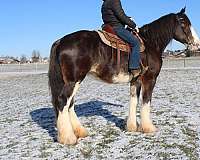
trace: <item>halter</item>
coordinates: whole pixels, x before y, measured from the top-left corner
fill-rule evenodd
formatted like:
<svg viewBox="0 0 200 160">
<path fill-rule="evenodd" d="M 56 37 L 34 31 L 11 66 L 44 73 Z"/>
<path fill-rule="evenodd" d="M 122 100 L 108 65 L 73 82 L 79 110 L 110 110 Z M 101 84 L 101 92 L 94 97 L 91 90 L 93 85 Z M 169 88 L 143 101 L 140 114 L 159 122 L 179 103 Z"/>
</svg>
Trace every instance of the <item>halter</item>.
<svg viewBox="0 0 200 160">
<path fill-rule="evenodd" d="M 182 22 L 181 21 L 185 19 L 181 17 L 178 16 L 180 15 L 176 15 L 176 20 L 177 18 L 178 23 L 181 27 L 181 28 L 187 39 L 188 43 L 188 45 L 193 44 L 189 41 L 191 40 L 189 39 L 187 34 L 183 26 L 182 27 Z"/>
</svg>

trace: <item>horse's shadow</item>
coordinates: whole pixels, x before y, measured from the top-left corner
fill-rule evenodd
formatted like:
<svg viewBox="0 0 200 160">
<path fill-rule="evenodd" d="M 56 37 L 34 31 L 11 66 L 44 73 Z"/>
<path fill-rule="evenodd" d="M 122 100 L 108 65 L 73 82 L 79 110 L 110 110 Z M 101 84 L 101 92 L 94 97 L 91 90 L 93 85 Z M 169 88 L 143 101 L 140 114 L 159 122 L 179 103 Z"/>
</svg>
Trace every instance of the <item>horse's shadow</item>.
<svg viewBox="0 0 200 160">
<path fill-rule="evenodd" d="M 123 107 L 122 105 L 114 104 L 106 102 L 100 101 L 94 100 L 96 101 L 91 101 L 86 103 L 80 104 L 75 107 L 76 112 L 78 117 L 83 117 L 100 116 L 104 117 L 107 121 L 109 121 L 113 123 L 119 128 L 123 130 L 124 128 L 124 119 L 122 119 L 114 115 L 107 109 L 103 108 L 105 106 L 107 107 L 112 106 L 116 106 Z M 33 121 L 37 123 L 39 126 L 48 131 L 48 134 L 52 137 L 54 141 L 56 141 L 57 133 L 57 132 L 55 129 L 55 116 L 54 109 L 52 108 L 47 107 L 43 108 L 37 109 L 31 112 L 30 113 L 31 116 Z"/>
</svg>

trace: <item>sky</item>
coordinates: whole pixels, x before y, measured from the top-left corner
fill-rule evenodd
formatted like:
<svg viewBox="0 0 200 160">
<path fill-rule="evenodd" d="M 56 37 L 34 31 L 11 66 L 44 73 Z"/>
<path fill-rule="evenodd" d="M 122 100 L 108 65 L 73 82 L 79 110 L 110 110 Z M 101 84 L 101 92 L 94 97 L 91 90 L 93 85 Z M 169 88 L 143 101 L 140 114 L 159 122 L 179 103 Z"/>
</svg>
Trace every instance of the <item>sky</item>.
<svg viewBox="0 0 200 160">
<path fill-rule="evenodd" d="M 102 0 L 72 0 L 74 1 L 66 0 L 1 0 L 0 5 L 0 55 L 19 57 L 23 55 L 30 57 L 33 50 L 38 50 L 43 57 L 48 57 L 52 43 L 56 40 L 68 34 L 82 29 L 93 30 L 99 29 L 102 23 L 101 14 L 101 10 Z M 131 0 L 121 0 L 122 5 L 125 13 L 133 18 L 139 27 L 140 27 L 155 20 L 164 15 L 171 13 L 176 13 L 186 6 L 186 13 L 191 21 L 199 36 L 200 33 L 200 0 L 142 0 L 137 1 Z M 182 49 L 184 46 L 179 43 L 173 42 L 167 47 L 169 50 Z"/>
</svg>

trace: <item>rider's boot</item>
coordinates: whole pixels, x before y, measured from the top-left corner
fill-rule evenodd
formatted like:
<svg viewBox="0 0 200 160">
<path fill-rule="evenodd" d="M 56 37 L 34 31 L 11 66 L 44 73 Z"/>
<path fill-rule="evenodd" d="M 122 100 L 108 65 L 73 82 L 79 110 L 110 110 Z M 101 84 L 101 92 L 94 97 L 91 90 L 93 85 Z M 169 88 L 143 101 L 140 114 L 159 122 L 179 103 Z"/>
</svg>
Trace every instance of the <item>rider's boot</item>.
<svg viewBox="0 0 200 160">
<path fill-rule="evenodd" d="M 141 62 L 140 66 L 141 67 L 137 69 L 133 69 L 130 71 L 133 76 L 133 80 L 132 78 L 133 81 L 137 80 L 138 77 L 146 73 L 146 71 L 150 68 L 147 66 L 145 67 Z"/>
</svg>

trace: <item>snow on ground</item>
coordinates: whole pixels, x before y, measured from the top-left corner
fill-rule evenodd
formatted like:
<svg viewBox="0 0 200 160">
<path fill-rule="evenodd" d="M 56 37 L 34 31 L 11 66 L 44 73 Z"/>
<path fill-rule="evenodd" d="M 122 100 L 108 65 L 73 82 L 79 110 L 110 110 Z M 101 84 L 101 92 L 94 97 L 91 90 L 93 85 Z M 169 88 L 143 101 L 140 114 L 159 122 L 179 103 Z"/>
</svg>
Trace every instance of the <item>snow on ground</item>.
<svg viewBox="0 0 200 160">
<path fill-rule="evenodd" d="M 0 76 L 0 133 L 0 159 L 6 160 L 9 159 L 87 159 L 147 159 L 151 160 L 164 159 L 200 159 L 200 153 L 200 84 L 200 70 L 184 70 L 162 70 L 159 77 L 153 94 L 152 105 L 152 116 L 154 123 L 160 130 L 154 135 L 150 135 L 139 133 L 129 133 L 125 131 L 124 126 L 128 113 L 129 97 L 129 88 L 128 84 L 112 85 L 97 81 L 90 77 L 87 77 L 82 84 L 79 92 L 76 97 L 76 111 L 82 123 L 89 131 L 89 136 L 84 139 L 80 139 L 77 145 L 73 146 L 65 146 L 57 143 L 56 140 L 57 133 L 54 127 L 55 121 L 54 113 L 50 99 L 50 93 L 48 87 L 47 73 L 33 74 L 13 74 L 5 76 Z M 139 121 L 139 109 L 138 111 L 138 123 Z"/>
</svg>

